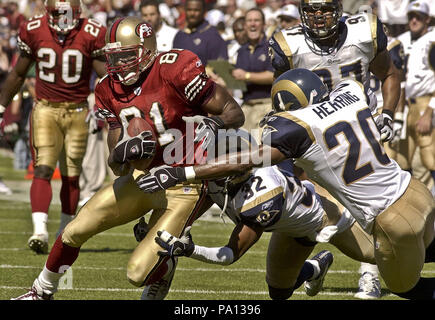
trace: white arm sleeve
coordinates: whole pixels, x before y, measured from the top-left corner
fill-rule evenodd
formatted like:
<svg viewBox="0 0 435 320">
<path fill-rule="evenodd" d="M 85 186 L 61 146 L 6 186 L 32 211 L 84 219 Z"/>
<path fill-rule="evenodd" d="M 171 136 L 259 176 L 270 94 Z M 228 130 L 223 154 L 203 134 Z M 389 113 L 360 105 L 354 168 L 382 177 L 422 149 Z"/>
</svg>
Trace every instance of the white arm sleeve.
<svg viewBox="0 0 435 320">
<path fill-rule="evenodd" d="M 232 249 L 226 246 L 222 247 L 218 247 L 212 248 L 195 245 L 194 251 L 190 257 L 191 258 L 208 263 L 224 265 L 230 265 L 234 260 L 234 255 Z"/>
</svg>

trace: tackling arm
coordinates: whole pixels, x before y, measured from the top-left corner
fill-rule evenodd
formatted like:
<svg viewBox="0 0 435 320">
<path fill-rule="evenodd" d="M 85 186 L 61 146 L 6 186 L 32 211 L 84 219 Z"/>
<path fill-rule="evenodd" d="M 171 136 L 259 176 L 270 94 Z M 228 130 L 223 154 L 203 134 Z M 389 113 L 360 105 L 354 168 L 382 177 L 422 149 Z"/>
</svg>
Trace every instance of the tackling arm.
<svg viewBox="0 0 435 320">
<path fill-rule="evenodd" d="M 228 176 L 242 174 L 255 167 L 260 167 L 266 165 L 273 165 L 283 161 L 288 158 L 276 148 L 261 144 L 258 150 L 250 150 L 229 154 L 228 157 L 222 157 L 213 163 L 193 166 L 193 169 L 195 173 L 195 179 L 208 180 L 216 179 Z"/>
<path fill-rule="evenodd" d="M 222 156 L 210 163 L 200 165 L 184 167 L 169 167 L 159 168 L 150 174 L 139 177 L 136 182 L 141 190 L 145 192 L 154 192 L 166 189 L 186 181 L 203 180 L 211 180 L 225 177 L 233 175 L 240 175 L 255 167 L 267 166 L 276 164 L 283 161 L 288 158 L 283 153 L 276 148 L 270 147 L 266 145 L 262 145 L 257 149 L 245 151 Z"/>
<path fill-rule="evenodd" d="M 393 62 L 389 54 L 388 50 L 384 50 L 375 57 L 370 64 L 370 71 L 381 81 L 382 85 L 383 106 L 383 110 L 390 111 L 393 115 L 399 100 L 401 88 L 400 84 L 401 80 L 401 74 L 399 70 L 395 67 Z"/>
<path fill-rule="evenodd" d="M 165 231 L 158 231 L 158 236 L 155 240 L 165 251 L 161 251 L 158 253 L 162 256 L 186 256 L 204 262 L 213 264 L 228 265 L 233 263 L 239 259 L 250 247 L 256 243 L 263 233 L 263 228 L 256 226 L 251 227 L 239 222 L 234 229 L 227 245 L 222 247 L 205 247 L 194 244 L 190 232 L 190 227 L 187 227 L 181 238 L 177 238 Z"/>
</svg>

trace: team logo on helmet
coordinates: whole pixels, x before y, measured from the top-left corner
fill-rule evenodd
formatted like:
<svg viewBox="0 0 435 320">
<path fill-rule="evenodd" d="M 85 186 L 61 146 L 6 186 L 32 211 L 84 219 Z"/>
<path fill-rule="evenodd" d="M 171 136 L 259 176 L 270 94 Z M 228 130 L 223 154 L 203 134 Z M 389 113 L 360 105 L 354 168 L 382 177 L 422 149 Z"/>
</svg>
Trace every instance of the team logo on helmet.
<svg viewBox="0 0 435 320">
<path fill-rule="evenodd" d="M 135 31 L 136 31 L 136 34 L 140 37 L 141 41 L 144 41 L 145 38 L 148 38 L 152 36 L 153 35 L 153 31 L 150 25 L 149 24 L 144 22 L 145 23 L 138 24 Z"/>
</svg>

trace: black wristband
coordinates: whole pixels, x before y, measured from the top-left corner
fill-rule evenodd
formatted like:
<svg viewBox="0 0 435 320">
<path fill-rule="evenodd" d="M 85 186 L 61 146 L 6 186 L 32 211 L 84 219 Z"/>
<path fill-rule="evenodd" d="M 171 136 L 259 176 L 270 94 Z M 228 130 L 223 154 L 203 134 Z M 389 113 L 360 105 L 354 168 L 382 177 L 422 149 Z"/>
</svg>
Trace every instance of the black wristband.
<svg viewBox="0 0 435 320">
<path fill-rule="evenodd" d="M 183 182 L 187 181 L 185 170 L 185 168 L 183 167 L 175 167 L 176 173 L 176 177 L 178 178 L 179 182 Z"/>
<path fill-rule="evenodd" d="M 392 120 L 393 118 L 393 112 L 390 110 L 383 110 L 382 113 L 384 113 L 388 115 L 388 117 L 389 115 Z"/>
</svg>

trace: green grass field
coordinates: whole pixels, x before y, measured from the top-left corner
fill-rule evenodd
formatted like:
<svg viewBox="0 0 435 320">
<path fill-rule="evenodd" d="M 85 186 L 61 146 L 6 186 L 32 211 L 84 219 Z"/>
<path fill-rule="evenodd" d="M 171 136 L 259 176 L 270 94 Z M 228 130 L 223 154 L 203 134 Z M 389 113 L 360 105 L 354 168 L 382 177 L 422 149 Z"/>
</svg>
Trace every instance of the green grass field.
<svg viewBox="0 0 435 320">
<path fill-rule="evenodd" d="M 130 255 L 136 244 L 132 231 L 135 221 L 97 235 L 84 244 L 78 259 L 72 268 L 72 281 L 63 283 L 68 288 L 60 289 L 54 298 L 58 300 L 138 300 L 142 290 L 130 285 L 126 277 L 126 265 Z M 23 179 L 24 171 L 13 171 L 12 166 L 12 159 L 0 155 L 0 176 L 13 187 L 14 194 L 10 196 L 0 195 L 0 300 L 6 300 L 26 292 L 44 265 L 47 255 L 37 255 L 27 248 L 27 239 L 33 234 L 28 196 L 23 188 L 28 188 L 30 182 Z M 266 233 L 258 243 L 239 261 L 228 267 L 224 267 L 207 264 L 186 258 L 181 258 L 167 300 L 269 300 L 265 278 L 265 265 L 267 245 L 270 235 Z M 315 247 L 315 253 L 325 248 L 331 250 L 335 256 L 335 260 L 326 278 L 323 291 L 313 298 L 306 296 L 302 287 L 297 290 L 291 299 L 296 300 L 351 300 L 357 289 L 359 263 L 348 258 L 329 244 Z M 209 246 L 220 246 L 225 244 L 233 228 L 232 223 L 227 219 L 226 225 L 218 219 L 201 219 L 195 223 L 192 231 L 193 239 L 199 244 Z M 54 235 L 58 228 L 60 207 L 55 200 L 49 211 L 48 229 L 50 233 L 50 245 L 54 243 Z M 396 296 L 391 295 L 382 281 L 382 300 L 398 300 Z M 425 266 L 423 274 L 427 276 L 435 276 L 435 264 Z M 58 199 L 58 195 L 54 190 L 52 199 Z"/>
</svg>

